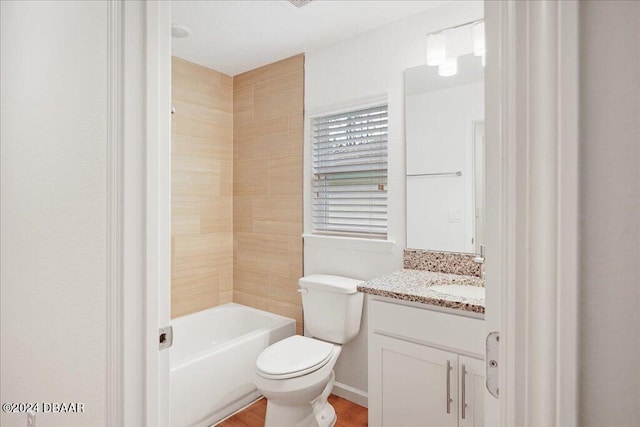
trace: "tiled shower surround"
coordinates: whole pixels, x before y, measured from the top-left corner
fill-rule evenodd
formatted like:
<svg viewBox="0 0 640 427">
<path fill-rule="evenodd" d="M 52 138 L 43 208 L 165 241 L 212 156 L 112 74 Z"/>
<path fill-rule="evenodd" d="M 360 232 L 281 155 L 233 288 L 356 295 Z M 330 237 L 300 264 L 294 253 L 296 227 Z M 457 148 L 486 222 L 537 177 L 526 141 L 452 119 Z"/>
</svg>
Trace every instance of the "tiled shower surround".
<svg viewBox="0 0 640 427">
<path fill-rule="evenodd" d="M 302 331 L 302 311 L 300 294 L 296 292 L 298 280 L 302 275 L 302 176 L 304 85 L 304 55 L 298 55 L 232 77 L 178 58 L 173 58 L 172 83 L 173 103 L 177 111 L 172 118 L 173 153 L 172 200 L 172 318 L 232 301 L 293 318 L 297 321 L 298 334 Z"/>
<path fill-rule="evenodd" d="M 300 295 L 297 291 L 298 281 L 302 274 L 302 181 L 304 82 L 304 55 L 292 57 L 233 77 L 234 123 L 233 218 L 234 232 L 234 254 L 233 301 L 295 319 L 298 333 L 302 333 L 302 309 Z"/>
</svg>

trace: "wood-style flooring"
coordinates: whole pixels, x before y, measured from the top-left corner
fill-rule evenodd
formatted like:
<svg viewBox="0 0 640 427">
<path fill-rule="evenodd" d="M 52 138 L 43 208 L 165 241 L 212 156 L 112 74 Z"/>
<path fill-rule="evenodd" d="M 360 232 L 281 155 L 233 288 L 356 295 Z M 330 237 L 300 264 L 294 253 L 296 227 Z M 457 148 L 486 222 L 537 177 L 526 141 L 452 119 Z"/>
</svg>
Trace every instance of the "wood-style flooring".
<svg viewBox="0 0 640 427">
<path fill-rule="evenodd" d="M 337 415 L 337 420 L 336 427 L 363 427 L 368 425 L 367 419 L 368 415 L 367 408 L 361 406 L 347 400 L 331 394 L 329 401 L 333 406 Z M 264 425 L 267 403 L 266 399 L 262 398 L 247 408 L 219 424 L 218 427 L 263 427 Z"/>
</svg>

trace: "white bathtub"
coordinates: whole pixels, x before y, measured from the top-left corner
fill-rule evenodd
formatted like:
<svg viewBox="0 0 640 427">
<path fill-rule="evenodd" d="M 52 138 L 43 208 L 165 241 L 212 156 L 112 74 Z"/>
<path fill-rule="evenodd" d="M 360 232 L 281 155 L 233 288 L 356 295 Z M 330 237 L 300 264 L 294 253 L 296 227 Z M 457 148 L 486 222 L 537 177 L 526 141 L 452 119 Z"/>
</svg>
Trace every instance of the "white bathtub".
<svg viewBox="0 0 640 427">
<path fill-rule="evenodd" d="M 260 396 L 253 383 L 253 376 L 257 357 L 262 350 L 273 343 L 295 334 L 295 320 L 234 303 L 230 303 L 218 307 L 173 319 L 174 342 L 170 350 L 171 427 L 210 426 L 236 411 Z"/>
</svg>

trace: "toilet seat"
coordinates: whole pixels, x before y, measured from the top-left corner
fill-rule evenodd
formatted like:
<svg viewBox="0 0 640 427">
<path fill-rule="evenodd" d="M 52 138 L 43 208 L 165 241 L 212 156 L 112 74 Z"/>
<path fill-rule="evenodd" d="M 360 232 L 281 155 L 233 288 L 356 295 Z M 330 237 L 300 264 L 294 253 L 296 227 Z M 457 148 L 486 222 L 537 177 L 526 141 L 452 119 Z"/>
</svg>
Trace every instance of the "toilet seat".
<svg viewBox="0 0 640 427">
<path fill-rule="evenodd" d="M 256 363 L 256 371 L 259 376 L 269 379 L 285 379 L 299 377 L 316 371 L 328 363 L 332 358 L 336 346 L 330 343 L 307 337 L 296 335 L 273 344 L 265 349 L 259 356 Z"/>
</svg>

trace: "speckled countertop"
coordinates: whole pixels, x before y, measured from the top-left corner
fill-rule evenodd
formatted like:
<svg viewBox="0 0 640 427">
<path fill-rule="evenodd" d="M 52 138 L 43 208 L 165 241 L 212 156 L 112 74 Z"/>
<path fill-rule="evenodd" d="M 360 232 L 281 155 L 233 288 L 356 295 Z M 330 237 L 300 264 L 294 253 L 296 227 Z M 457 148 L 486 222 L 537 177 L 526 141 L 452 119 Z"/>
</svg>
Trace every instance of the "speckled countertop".
<svg viewBox="0 0 640 427">
<path fill-rule="evenodd" d="M 365 293 L 450 308 L 479 313 L 484 313 L 485 309 L 484 292 L 481 298 L 457 295 L 455 294 L 460 292 L 446 292 L 446 285 L 457 285 L 477 287 L 484 287 L 484 282 L 479 277 L 408 269 L 405 269 L 365 282 L 358 286 L 358 290 Z M 445 288 L 438 286 L 438 290 L 432 288 L 437 285 L 445 285 Z M 460 286 L 456 286 L 452 289 L 460 290 Z"/>
</svg>

